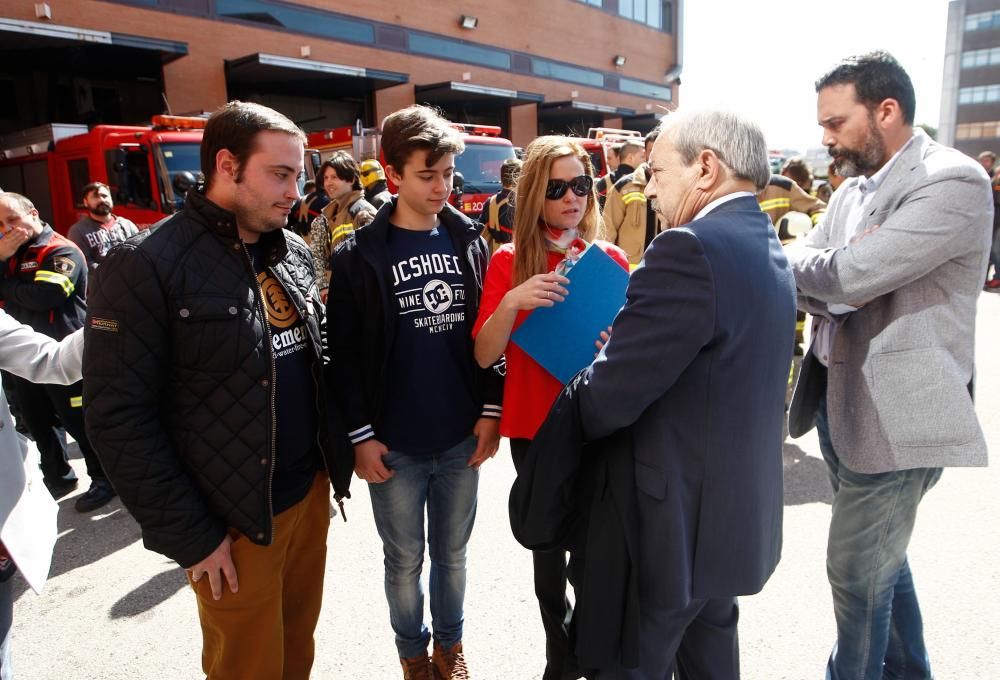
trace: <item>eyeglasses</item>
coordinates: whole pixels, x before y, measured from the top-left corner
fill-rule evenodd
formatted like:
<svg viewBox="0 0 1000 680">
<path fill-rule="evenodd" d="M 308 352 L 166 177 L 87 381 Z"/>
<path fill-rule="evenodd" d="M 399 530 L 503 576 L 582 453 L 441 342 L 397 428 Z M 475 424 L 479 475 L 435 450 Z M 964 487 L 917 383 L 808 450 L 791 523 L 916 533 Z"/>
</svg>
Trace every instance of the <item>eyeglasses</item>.
<svg viewBox="0 0 1000 680">
<path fill-rule="evenodd" d="M 586 175 L 580 175 L 570 180 L 550 179 L 547 184 L 545 195 L 546 199 L 553 200 L 559 200 L 565 195 L 568 189 L 571 189 L 576 196 L 584 197 L 590 194 L 593 188 L 593 177 Z"/>
</svg>

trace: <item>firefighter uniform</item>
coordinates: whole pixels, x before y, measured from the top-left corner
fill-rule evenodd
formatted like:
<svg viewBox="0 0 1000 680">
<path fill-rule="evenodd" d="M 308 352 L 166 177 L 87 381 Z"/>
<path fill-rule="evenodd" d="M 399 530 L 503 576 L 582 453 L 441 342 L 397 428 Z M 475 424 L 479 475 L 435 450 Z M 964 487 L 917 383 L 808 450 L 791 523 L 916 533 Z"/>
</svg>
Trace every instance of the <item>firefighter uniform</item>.
<svg viewBox="0 0 1000 680">
<path fill-rule="evenodd" d="M 513 204 L 514 190 L 506 188 L 488 198 L 479 217 L 479 221 L 485 226 L 482 235 L 490 247 L 491 252 L 495 252 L 501 245 L 512 242 L 513 238 L 514 218 L 514 208 Z"/>
<path fill-rule="evenodd" d="M 761 210 L 769 215 L 773 224 L 778 231 L 779 240 L 785 245 L 796 238 L 788 233 L 781 218 L 789 212 L 793 211 L 805 213 L 811 217 L 814 227 L 822 217 L 826 209 L 826 204 L 821 200 L 805 192 L 799 185 L 789 178 L 779 175 L 772 175 L 768 185 L 757 195 Z M 797 379 L 803 353 L 804 331 L 806 316 L 804 312 L 798 310 L 796 318 L 796 325 L 793 363 L 791 368 L 786 396 L 786 404 L 790 403 L 792 389 Z"/>
<path fill-rule="evenodd" d="M 78 247 L 44 224 L 42 232 L 26 243 L 5 263 L 0 288 L 6 311 L 17 320 L 50 337 L 60 340 L 84 325 L 86 313 L 85 294 L 87 282 L 87 265 L 83 254 Z M 93 479 L 105 479 L 103 470 L 84 432 L 82 393 L 82 381 L 70 386 L 36 384 L 15 376 L 16 387 L 22 416 L 40 451 L 43 476 L 48 483 L 59 487 L 77 479 L 68 461 L 65 439 L 59 429 L 60 423 L 77 441 L 86 463 L 88 475 Z"/>
<path fill-rule="evenodd" d="M 648 179 L 648 166 L 644 164 L 633 172 L 622 176 L 608 192 L 603 214 L 604 234 L 606 239 L 623 249 L 632 265 L 638 264 L 648 244 L 658 232 L 656 216 L 648 202 L 644 192 Z"/>
<path fill-rule="evenodd" d="M 779 238 L 783 244 L 795 239 L 788 234 L 781 222 L 781 217 L 791 211 L 801 212 L 810 216 L 815 226 L 826 210 L 826 204 L 821 200 L 807 193 L 791 179 L 778 175 L 772 175 L 768 185 L 757 197 L 762 211 L 768 214 L 773 224 L 779 231 Z"/>
</svg>

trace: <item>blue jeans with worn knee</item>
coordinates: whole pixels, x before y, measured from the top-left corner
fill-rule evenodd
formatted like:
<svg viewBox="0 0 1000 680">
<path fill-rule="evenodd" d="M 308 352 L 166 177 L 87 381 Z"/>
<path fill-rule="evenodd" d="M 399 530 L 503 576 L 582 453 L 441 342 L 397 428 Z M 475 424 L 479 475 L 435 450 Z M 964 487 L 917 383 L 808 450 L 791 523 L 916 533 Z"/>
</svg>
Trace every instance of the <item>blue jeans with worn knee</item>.
<svg viewBox="0 0 1000 680">
<path fill-rule="evenodd" d="M 919 468 L 875 474 L 861 474 L 852 471 L 840 462 L 830 440 L 825 394 L 820 400 L 817 427 L 822 454 L 828 466 L 834 496 L 827 554 L 827 571 L 832 590 L 838 640 L 828 661 L 826 679 L 834 680 L 928 680 L 932 677 L 928 655 L 924 644 L 922 618 L 906 554 L 920 500 L 941 476 L 942 468 Z"/>
<path fill-rule="evenodd" d="M 434 641 L 446 649 L 462 639 L 466 577 L 466 549 L 475 520 L 479 473 L 467 465 L 476 445 L 476 437 L 471 437 L 441 453 L 413 455 L 391 450 L 382 460 L 395 474 L 383 484 L 369 484 L 375 522 L 383 544 L 385 560 L 385 590 L 399 656 L 405 658 L 418 656 L 426 652 L 431 635 L 423 621 L 424 595 L 420 579 L 425 549 L 425 510 L 427 531 L 426 540 L 431 562 L 429 583 L 431 615 Z"/>
</svg>

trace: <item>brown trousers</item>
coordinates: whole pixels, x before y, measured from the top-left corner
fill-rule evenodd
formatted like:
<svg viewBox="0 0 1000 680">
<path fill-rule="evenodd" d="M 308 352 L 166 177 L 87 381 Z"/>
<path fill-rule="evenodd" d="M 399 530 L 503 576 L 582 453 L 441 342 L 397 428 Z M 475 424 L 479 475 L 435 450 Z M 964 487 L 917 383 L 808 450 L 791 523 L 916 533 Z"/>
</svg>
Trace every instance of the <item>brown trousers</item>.
<svg viewBox="0 0 1000 680">
<path fill-rule="evenodd" d="M 233 595 L 224 581 L 221 600 L 213 600 L 208 576 L 191 585 L 197 597 L 203 637 L 202 665 L 208 680 L 305 680 L 309 678 L 314 658 L 314 632 L 320 612 L 324 581 L 327 533 L 329 526 L 329 481 L 326 473 L 319 473 L 305 499 L 273 518 L 273 542 L 268 546 L 257 545 L 235 530 L 230 530 L 232 558 L 237 572 L 239 591 Z"/>
</svg>

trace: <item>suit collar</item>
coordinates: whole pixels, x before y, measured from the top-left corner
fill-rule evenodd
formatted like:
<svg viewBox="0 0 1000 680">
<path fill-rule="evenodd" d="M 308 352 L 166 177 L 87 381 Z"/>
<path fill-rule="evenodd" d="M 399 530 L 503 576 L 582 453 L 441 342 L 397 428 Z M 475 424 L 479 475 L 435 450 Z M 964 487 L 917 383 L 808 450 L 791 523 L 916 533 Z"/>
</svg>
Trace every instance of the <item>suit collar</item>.
<svg viewBox="0 0 1000 680">
<path fill-rule="evenodd" d="M 719 197 L 704 207 L 697 213 L 692 222 L 705 217 L 711 213 L 720 212 L 725 212 L 735 210 L 759 209 L 759 205 L 754 195 L 749 192 L 736 192 Z"/>
</svg>

